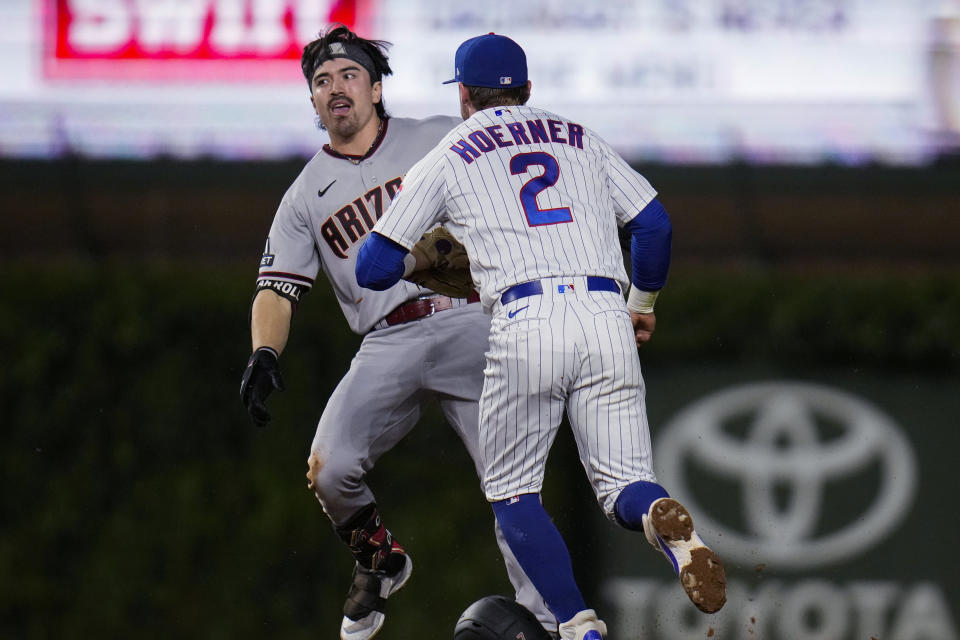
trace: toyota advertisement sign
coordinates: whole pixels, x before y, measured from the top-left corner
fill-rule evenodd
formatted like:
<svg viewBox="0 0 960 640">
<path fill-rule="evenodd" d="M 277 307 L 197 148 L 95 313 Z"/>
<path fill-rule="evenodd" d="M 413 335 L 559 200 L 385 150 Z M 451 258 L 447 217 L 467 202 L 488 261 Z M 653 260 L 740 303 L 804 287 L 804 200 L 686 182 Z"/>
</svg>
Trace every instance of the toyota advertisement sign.
<svg viewBox="0 0 960 640">
<path fill-rule="evenodd" d="M 629 640 L 724 638 L 776 640 L 957 640 L 956 588 L 946 580 L 957 563 L 944 556 L 957 538 L 955 529 L 945 529 L 940 518 L 944 487 L 925 486 L 922 471 L 927 463 L 913 440 L 930 440 L 938 425 L 917 424 L 912 414 L 895 415 L 864 395 L 826 384 L 787 380 L 759 380 L 716 387 L 687 399 L 659 425 L 653 424 L 655 469 L 661 482 L 691 510 L 699 532 L 720 555 L 728 568 L 728 604 L 717 614 L 706 616 L 695 610 L 641 538 L 618 531 L 602 590 L 617 636 Z M 909 388 L 891 403 L 927 415 L 948 415 L 909 397 Z M 639 557 L 636 566 L 624 569 L 623 558 Z M 649 404 L 656 406 L 657 381 L 653 381 Z M 693 386 L 670 384 L 670 395 Z"/>
</svg>

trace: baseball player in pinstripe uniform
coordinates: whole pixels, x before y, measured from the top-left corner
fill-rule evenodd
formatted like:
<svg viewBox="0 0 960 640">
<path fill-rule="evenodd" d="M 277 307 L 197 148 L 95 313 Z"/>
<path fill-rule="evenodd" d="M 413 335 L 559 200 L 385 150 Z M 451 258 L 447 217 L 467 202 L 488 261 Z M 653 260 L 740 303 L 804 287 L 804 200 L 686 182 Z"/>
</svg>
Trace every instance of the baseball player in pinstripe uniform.
<svg viewBox="0 0 960 640">
<path fill-rule="evenodd" d="M 704 612 L 715 612 L 725 603 L 725 575 L 720 561 L 694 531 L 690 514 L 657 483 L 652 468 L 644 384 L 635 348 L 648 340 L 655 326 L 654 302 L 668 275 L 672 226 L 652 187 L 601 139 L 577 122 L 526 104 L 530 90 L 524 51 L 508 37 L 490 34 L 468 40 L 456 51 L 456 78 L 464 120 L 408 172 L 403 188 L 361 249 L 356 268 L 359 284 L 379 290 L 393 285 L 405 272 L 425 266 L 406 255 L 425 229 L 441 221 L 465 245 L 484 308 L 493 316 L 480 410 L 484 489 L 511 548 L 559 621 L 560 638 L 600 640 L 607 627 L 586 604 L 575 582 L 566 545 L 540 503 L 540 495 L 547 455 L 565 409 L 587 474 L 603 512 L 622 526 L 644 532 L 648 541 L 669 559 L 691 601 Z M 631 277 L 624 270 L 618 237 L 618 225 L 631 233 Z"/>
<path fill-rule="evenodd" d="M 305 47 L 301 62 L 317 116 L 331 139 L 309 162 L 285 194 L 273 221 L 262 258 L 251 313 L 252 354 L 241 383 L 241 397 L 256 424 L 263 426 L 271 419 L 264 402 L 271 391 L 284 389 L 278 359 L 286 343 L 294 310 L 322 267 L 352 330 L 365 336 L 350 368 L 327 402 L 313 440 L 309 457 L 308 485 L 357 561 L 340 628 L 343 640 L 363 640 L 376 634 L 383 624 L 386 598 L 404 585 L 413 567 L 409 556 L 385 526 L 365 476 L 381 456 L 399 442 L 417 422 L 422 402 L 431 397 L 438 399 L 443 412 L 464 443 L 481 474 L 478 434 L 478 403 L 482 387 L 484 355 L 488 345 L 489 321 L 475 298 L 449 298 L 404 282 L 382 293 L 359 288 L 354 275 L 359 246 L 398 191 L 405 171 L 460 120 L 441 116 L 418 120 L 388 117 L 381 98 L 381 78 L 391 72 L 384 52 L 386 43 L 362 39 L 340 25 Z M 497 527 L 498 539 L 519 602 L 535 613 L 546 629 L 554 631 L 557 623 L 511 553 Z"/>
</svg>

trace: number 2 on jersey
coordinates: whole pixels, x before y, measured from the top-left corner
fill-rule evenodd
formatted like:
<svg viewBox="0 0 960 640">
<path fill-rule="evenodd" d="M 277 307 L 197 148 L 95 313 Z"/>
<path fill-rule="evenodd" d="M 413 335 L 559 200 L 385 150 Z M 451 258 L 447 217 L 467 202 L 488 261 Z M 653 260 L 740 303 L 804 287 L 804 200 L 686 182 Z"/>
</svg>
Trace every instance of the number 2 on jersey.
<svg viewBox="0 0 960 640">
<path fill-rule="evenodd" d="M 520 200 L 527 218 L 528 226 L 534 226 L 571 222 L 573 218 L 570 208 L 565 207 L 546 209 L 541 209 L 537 202 L 537 197 L 542 191 L 555 185 L 559 178 L 559 166 L 555 157 L 543 152 L 529 152 L 513 156 L 510 161 L 511 174 L 516 175 L 527 172 L 531 166 L 541 166 L 545 172 L 541 175 L 531 179 L 524 184 L 520 191 Z"/>
</svg>

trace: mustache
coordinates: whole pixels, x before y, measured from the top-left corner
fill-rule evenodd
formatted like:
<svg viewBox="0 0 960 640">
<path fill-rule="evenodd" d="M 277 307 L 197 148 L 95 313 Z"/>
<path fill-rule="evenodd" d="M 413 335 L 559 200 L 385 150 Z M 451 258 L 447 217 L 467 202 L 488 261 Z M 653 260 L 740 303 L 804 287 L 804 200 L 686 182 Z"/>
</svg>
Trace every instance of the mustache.
<svg viewBox="0 0 960 640">
<path fill-rule="evenodd" d="M 327 105 L 328 109 L 332 109 L 332 105 L 335 103 L 345 103 L 352 107 L 354 104 L 352 100 L 344 96 L 345 97 L 339 97 L 333 98 L 328 101 Z"/>
</svg>

